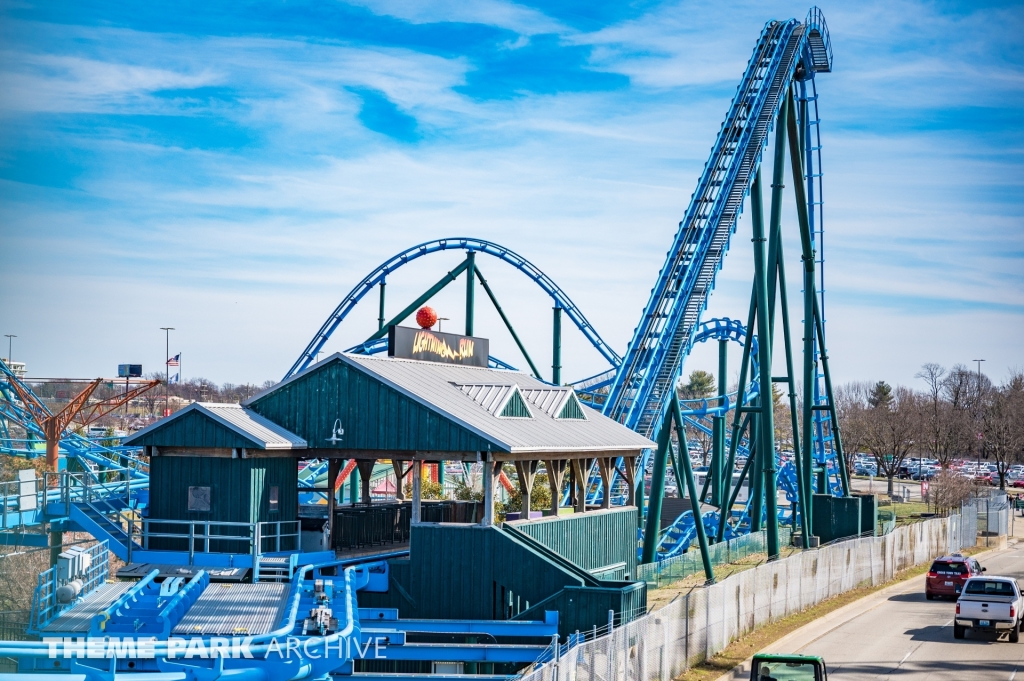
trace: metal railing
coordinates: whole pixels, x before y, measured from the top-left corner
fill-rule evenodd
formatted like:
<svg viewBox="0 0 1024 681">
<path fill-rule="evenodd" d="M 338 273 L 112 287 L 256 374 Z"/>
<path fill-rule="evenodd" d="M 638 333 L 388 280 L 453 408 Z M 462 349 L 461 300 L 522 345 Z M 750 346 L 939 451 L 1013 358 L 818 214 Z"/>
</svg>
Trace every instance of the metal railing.
<svg viewBox="0 0 1024 681">
<path fill-rule="evenodd" d="M 144 518 L 130 521 L 128 532 L 134 543 L 146 550 L 188 551 L 189 565 L 194 565 L 195 553 L 223 553 L 246 554 L 252 556 L 255 565 L 262 554 L 298 550 L 300 546 L 300 521 L 264 521 L 251 523 L 202 520 L 180 520 Z"/>
<path fill-rule="evenodd" d="M 58 580 L 57 567 L 55 566 L 39 574 L 37 587 L 34 593 L 29 621 L 29 631 L 38 632 L 60 613 L 60 605 L 56 599 L 56 590 L 64 583 Z M 81 594 L 87 594 L 106 582 L 109 574 L 108 555 L 108 545 L 106 541 L 101 541 L 86 550 L 90 560 L 90 565 L 83 574 L 71 576 L 82 582 Z"/>
</svg>

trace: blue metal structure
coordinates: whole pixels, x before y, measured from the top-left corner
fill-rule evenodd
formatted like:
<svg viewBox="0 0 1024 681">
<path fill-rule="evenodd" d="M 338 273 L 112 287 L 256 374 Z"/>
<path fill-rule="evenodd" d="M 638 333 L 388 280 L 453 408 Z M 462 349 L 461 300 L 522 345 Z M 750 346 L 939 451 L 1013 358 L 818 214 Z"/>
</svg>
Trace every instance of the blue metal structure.
<svg viewBox="0 0 1024 681">
<path fill-rule="evenodd" d="M 283 378 L 292 376 L 309 366 L 332 334 L 351 311 L 374 287 L 384 283 L 388 275 L 412 261 L 424 256 L 443 251 L 462 250 L 468 253 L 484 253 L 511 265 L 534 281 L 574 323 L 581 332 L 611 365 L 617 366 L 621 359 L 606 343 L 567 294 L 547 275 L 529 261 L 512 250 L 489 241 L 463 237 L 454 237 L 422 243 L 393 256 L 372 271 L 345 297 L 325 322 Z M 380 351 L 381 347 L 379 343 L 366 344 L 365 351 Z"/>
</svg>

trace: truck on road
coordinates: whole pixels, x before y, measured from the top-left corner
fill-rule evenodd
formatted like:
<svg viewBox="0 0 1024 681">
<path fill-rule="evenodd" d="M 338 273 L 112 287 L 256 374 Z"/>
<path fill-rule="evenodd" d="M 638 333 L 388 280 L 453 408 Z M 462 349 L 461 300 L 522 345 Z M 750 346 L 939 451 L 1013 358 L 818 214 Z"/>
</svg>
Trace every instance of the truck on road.
<svg viewBox="0 0 1024 681">
<path fill-rule="evenodd" d="M 1010 642 L 1015 643 L 1019 641 L 1024 603 L 1020 589 L 1015 579 L 1009 577 L 985 576 L 970 578 L 964 585 L 956 606 L 953 631 L 955 639 L 963 639 L 968 629 L 999 633 L 1008 632 Z"/>
</svg>

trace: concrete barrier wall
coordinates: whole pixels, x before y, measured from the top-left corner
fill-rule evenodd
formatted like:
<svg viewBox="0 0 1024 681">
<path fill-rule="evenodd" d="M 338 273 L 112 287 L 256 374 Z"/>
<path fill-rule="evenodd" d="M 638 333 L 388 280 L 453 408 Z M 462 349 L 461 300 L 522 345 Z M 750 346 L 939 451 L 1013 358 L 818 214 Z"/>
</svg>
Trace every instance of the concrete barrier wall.
<svg viewBox="0 0 1024 681">
<path fill-rule="evenodd" d="M 938 518 L 898 528 L 888 535 L 850 540 L 807 551 L 730 576 L 716 584 L 694 590 L 657 611 L 577 645 L 560 647 L 556 658 L 527 670 L 522 677 L 528 681 L 605 681 L 610 680 L 669 681 L 692 665 L 718 653 L 733 641 L 756 628 L 861 586 L 877 585 L 892 579 L 899 571 L 931 560 L 951 549 L 950 518 Z"/>
</svg>

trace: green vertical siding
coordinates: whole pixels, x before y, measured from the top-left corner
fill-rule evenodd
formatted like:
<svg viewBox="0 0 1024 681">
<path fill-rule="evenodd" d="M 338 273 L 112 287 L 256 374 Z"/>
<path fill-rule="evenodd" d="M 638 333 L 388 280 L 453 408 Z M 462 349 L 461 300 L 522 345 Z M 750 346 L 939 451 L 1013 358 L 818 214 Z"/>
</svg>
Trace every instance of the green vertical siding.
<svg viewBox="0 0 1024 681">
<path fill-rule="evenodd" d="M 493 527 L 433 525 L 425 524 L 412 526 L 411 557 L 407 560 L 391 561 L 390 590 L 385 594 L 359 593 L 360 607 L 396 607 L 403 618 L 452 619 L 523 619 L 528 612 L 530 619 L 543 619 L 543 609 L 559 610 L 561 635 L 607 623 L 608 610 L 614 610 L 618 618 L 642 611 L 646 603 L 645 583 L 609 582 L 596 586 L 587 585 L 589 577 L 561 564 L 560 559 L 543 548 L 536 550 L 514 536 Z"/>
<path fill-rule="evenodd" d="M 588 571 L 625 562 L 627 579 L 636 575 L 637 556 L 636 545 L 637 509 L 631 506 L 612 509 L 527 521 L 513 522 L 513 526 L 571 562 Z"/>
<path fill-rule="evenodd" d="M 361 371 L 337 359 L 286 384 L 248 405 L 254 411 L 305 439 L 311 448 L 360 449 L 406 451 L 448 451 L 469 452 L 499 450 L 498 446 Z M 337 422 L 345 432 L 337 443 L 329 442 Z"/>
<path fill-rule="evenodd" d="M 164 424 L 136 440 L 133 444 L 138 446 L 155 445 L 165 447 L 243 448 L 260 449 L 260 445 L 244 437 L 201 412 L 193 411 L 176 418 L 173 417 Z"/>
<path fill-rule="evenodd" d="M 150 466 L 150 483 L 149 516 L 154 519 L 205 520 L 228 522 L 251 522 L 277 520 L 293 520 L 297 519 L 298 501 L 297 461 L 289 457 L 235 459 L 218 457 L 196 457 L 158 456 L 152 458 Z M 211 488 L 211 512 L 188 511 L 187 501 L 189 486 L 207 486 Z M 279 512 L 271 513 L 269 509 L 268 493 L 271 485 L 279 486 Z"/>
</svg>

